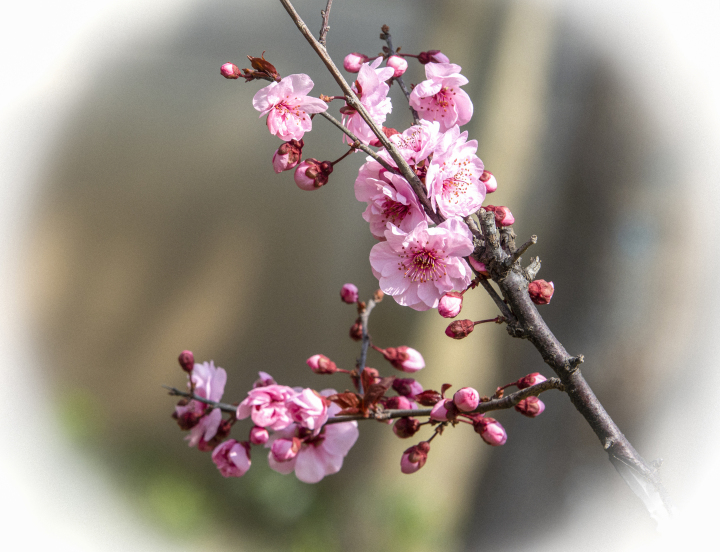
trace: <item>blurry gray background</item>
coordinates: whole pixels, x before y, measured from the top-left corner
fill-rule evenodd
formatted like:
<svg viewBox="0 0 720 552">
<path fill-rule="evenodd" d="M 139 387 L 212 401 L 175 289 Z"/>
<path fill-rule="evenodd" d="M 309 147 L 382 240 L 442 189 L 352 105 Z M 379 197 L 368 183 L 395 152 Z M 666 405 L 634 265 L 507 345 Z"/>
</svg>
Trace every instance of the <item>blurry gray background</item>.
<svg viewBox="0 0 720 552">
<path fill-rule="evenodd" d="M 175 357 L 186 348 L 228 370 L 227 402 L 240 400 L 261 369 L 287 385 L 346 387 L 345 380 L 313 376 L 303 361 L 318 351 L 351 368 L 359 347 L 346 338 L 354 310 L 337 300 L 341 284 L 352 280 L 368 298 L 377 285 L 368 266 L 371 238 L 352 190 L 360 154 L 337 166 L 329 185 L 314 193 L 299 192 L 289 174 L 272 173 L 270 158 L 280 142 L 269 134 L 250 101 L 261 84 L 224 80 L 219 65 L 264 54 L 283 73 L 308 72 L 316 83 L 312 94 L 336 94 L 336 87 L 277 1 L 189 1 L 147 7 L 137 3 L 71 4 L 69 13 L 41 11 L 40 24 L 19 35 L 29 44 L 44 44 L 53 63 L 17 54 L 4 100 L 4 171 L 3 272 L 6 423 L 0 479 L 6 498 L 5 531 L 31 550 L 51 544 L 66 550 L 480 550 L 635 550 L 667 542 L 613 469 L 594 436 L 563 394 L 547 393 L 545 414 L 532 421 L 510 412 L 497 415 L 510 434 L 505 447 L 490 448 L 464 427 L 436 439 L 426 467 L 412 477 L 399 474 L 399 456 L 408 445 L 383 426 L 366 423 L 341 472 L 313 486 L 270 472 L 261 449 L 254 452 L 252 470 L 238 481 L 220 478 L 208 455 L 188 449 L 170 415 L 174 402 L 159 385 L 184 385 Z M 645 458 L 664 458 L 663 477 L 684 516 L 681 534 L 708 513 L 702 497 L 718 484 L 706 465 L 715 455 L 716 426 L 708 388 L 715 370 L 717 191 L 717 65 L 710 64 L 718 2 L 557 2 L 444 0 L 352 3 L 335 0 L 327 48 L 338 64 L 348 52 L 379 53 L 378 29 L 388 23 L 396 45 L 408 53 L 437 48 L 463 67 L 476 115 L 465 128 L 479 143 L 478 153 L 500 184 L 490 203 L 511 206 L 520 240 L 537 233 L 544 278 L 555 282 L 556 295 L 541 313 L 570 352 L 585 354 L 584 374 L 610 413 Z M 425 387 L 473 385 L 485 394 L 532 371 L 550 374 L 530 344 L 510 339 L 500 326 L 482 327 L 460 343 L 444 337 L 444 318 L 401 308 L 388 298 L 373 314 L 370 331 L 381 347 L 405 344 L 422 350 L 428 366 L 418 377 Z M 303 155 L 333 160 L 345 151 L 335 130 L 318 118 Z M 464 315 L 474 319 L 496 315 L 490 299 L 478 290 L 467 297 Z M 312 29 L 318 30 L 323 0 L 298 0 L 296 6 Z M 393 87 L 394 110 L 386 125 L 403 129 L 410 123 L 399 89 Z M 422 66 L 411 63 L 406 82 L 423 81 Z M 375 354 L 368 363 L 388 373 L 388 366 Z M 65 47 L 58 54 L 44 29 Z"/>
</svg>

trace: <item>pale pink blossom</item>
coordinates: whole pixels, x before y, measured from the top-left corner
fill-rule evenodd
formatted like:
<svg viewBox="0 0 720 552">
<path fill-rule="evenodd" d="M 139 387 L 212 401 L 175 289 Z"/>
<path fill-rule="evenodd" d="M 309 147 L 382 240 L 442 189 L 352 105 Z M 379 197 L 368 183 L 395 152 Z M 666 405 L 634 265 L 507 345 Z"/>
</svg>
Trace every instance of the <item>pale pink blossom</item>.
<svg viewBox="0 0 720 552">
<path fill-rule="evenodd" d="M 421 221 L 427 220 L 426 214 L 410 184 L 400 175 L 394 174 L 388 171 L 375 161 L 369 158 L 367 162 L 360 168 L 358 176 L 355 182 L 355 194 L 358 201 L 367 202 L 367 207 L 362 216 L 370 225 L 370 230 L 373 236 L 380 240 L 384 240 L 387 224 L 391 223 L 404 231 L 409 232 Z"/>
<path fill-rule="evenodd" d="M 427 222 L 422 221 L 409 233 L 389 223 L 385 235 L 387 241 L 376 244 L 371 250 L 370 261 L 373 273 L 379 281 L 381 290 L 395 299 L 398 304 L 422 311 L 437 307 L 440 299 L 445 293 L 454 289 L 466 289 L 471 281 L 471 270 L 463 258 L 473 251 L 472 235 L 464 222 L 458 218 L 451 218 L 433 228 L 428 228 Z"/>
<path fill-rule="evenodd" d="M 358 301 L 358 287 L 351 283 L 347 283 L 342 286 L 340 293 L 341 299 L 344 303 L 353 304 Z"/>
<path fill-rule="evenodd" d="M 393 77 L 393 67 L 378 68 L 383 59 L 379 57 L 370 64 L 364 63 L 360 69 L 353 89 L 361 102 L 374 122 L 379 126 L 386 120 L 387 114 L 392 111 L 391 99 L 387 97 L 389 86 L 385 81 Z M 369 144 L 375 137 L 371 129 L 358 112 L 346 104 L 340 111 L 343 115 L 342 120 L 343 124 L 365 144 Z M 344 134 L 343 139 L 348 145 L 352 141 Z"/>
<path fill-rule="evenodd" d="M 278 462 L 270 451 L 268 461 L 271 468 L 279 473 L 288 474 L 294 471 L 297 478 L 301 481 L 308 483 L 317 483 L 326 476 L 337 472 L 341 469 L 344 458 L 355 443 L 359 435 L 357 422 L 353 421 L 322 426 L 322 431 L 318 435 L 305 437 L 298 453 L 294 458 L 284 462 Z M 292 439 L 298 433 L 305 431 L 294 424 L 274 434 L 272 438 Z M 341 409 L 333 403 L 328 409 L 328 413 L 331 417 Z M 327 389 L 320 393 L 326 397 L 336 393 L 334 389 Z"/>
<path fill-rule="evenodd" d="M 367 62 L 369 58 L 365 55 L 360 53 L 349 53 L 344 59 L 343 65 L 346 71 L 353 73 L 357 73 L 361 68 L 363 64 Z"/>
<path fill-rule="evenodd" d="M 431 121 L 421 120 L 418 124 L 410 127 L 401 133 L 395 134 L 389 138 L 397 147 L 403 158 L 411 165 L 418 165 L 425 160 L 436 151 L 444 136 L 440 130 L 440 124 L 436 121 Z M 395 163 L 387 152 L 383 151 L 379 153 L 387 162 L 395 166 Z"/>
<path fill-rule="evenodd" d="M 448 292 L 440 300 L 438 307 L 438 311 L 440 315 L 446 318 L 455 318 L 461 312 L 463 301 L 463 295 L 458 292 Z"/>
<path fill-rule="evenodd" d="M 270 133 L 285 141 L 302 139 L 304 133 L 312 129 L 310 114 L 318 113 L 326 111 L 328 106 L 323 100 L 307 96 L 314 84 L 308 75 L 302 74 L 293 74 L 284 78 L 279 82 L 274 82 L 258 91 L 253 98 L 253 107 L 260 112 L 261 116 L 268 115 L 267 124 Z"/>
<path fill-rule="evenodd" d="M 219 409 L 215 408 L 207 412 L 209 406 L 199 401 L 192 400 L 185 406 L 176 406 L 176 415 L 180 418 L 189 413 L 202 415 L 197 424 L 190 430 L 190 434 L 186 437 L 191 447 L 197 446 L 201 440 L 210 441 L 215 435 L 222 420 L 222 415 Z M 215 367 L 213 361 L 201 363 L 195 363 L 190 378 L 194 386 L 194 393 L 198 396 L 216 402 L 221 400 L 227 379 L 227 373 L 223 368 Z"/>
<path fill-rule="evenodd" d="M 435 154 L 428 168 L 425 181 L 429 199 L 434 210 L 439 210 L 441 214 L 447 218 L 454 216 L 466 217 L 475 212 L 481 207 L 486 195 L 485 186 L 480 177 L 483 173 L 483 162 L 474 154 L 477 150 L 477 140 L 467 141 L 467 131 L 461 133 L 458 126 L 454 126 L 443 135 L 442 142 L 439 146 L 444 151 Z"/>
<path fill-rule="evenodd" d="M 197 446 L 201 441 L 208 442 L 216 435 L 222 421 L 222 414 L 219 408 L 213 408 L 210 412 L 205 414 L 199 421 L 190 431 L 189 435 L 185 438 L 188 440 L 188 446 L 193 447 Z"/>
<path fill-rule="evenodd" d="M 307 388 L 288 399 L 286 404 L 292 420 L 301 426 L 312 431 L 318 430 L 328 420 L 328 410 L 326 400 L 311 389 Z"/>
<path fill-rule="evenodd" d="M 399 77 L 403 75 L 406 71 L 408 67 L 408 63 L 402 56 L 393 55 L 388 58 L 387 62 L 387 66 L 393 68 L 394 72 L 392 77 Z"/>
<path fill-rule="evenodd" d="M 231 439 L 222 443 L 215 448 L 212 453 L 212 459 L 223 477 L 240 477 L 248 471 L 251 465 L 249 446 L 245 443 L 241 443 L 233 439 Z"/>
<path fill-rule="evenodd" d="M 296 391 L 289 387 L 280 385 L 271 385 L 255 388 L 248 392 L 248 397 L 239 404 L 236 415 L 238 420 L 250 417 L 255 425 L 275 430 L 279 430 L 289 426 L 293 421 L 286 404 L 288 400 L 295 395 Z"/>
<path fill-rule="evenodd" d="M 456 125 L 461 126 L 469 122 L 473 114 L 473 105 L 467 93 L 459 87 L 468 83 L 468 79 L 459 74 L 461 67 L 455 64 L 447 63 L 427 63 L 425 67 L 427 79 L 416 86 L 411 93 L 409 100 L 411 106 L 417 111 L 420 118 L 439 122 L 441 131 L 447 130 Z"/>
<path fill-rule="evenodd" d="M 474 410 L 478 407 L 480 398 L 478 391 L 470 387 L 464 387 L 455 392 L 453 398 L 453 402 L 460 411 L 465 412 L 470 412 Z"/>
</svg>

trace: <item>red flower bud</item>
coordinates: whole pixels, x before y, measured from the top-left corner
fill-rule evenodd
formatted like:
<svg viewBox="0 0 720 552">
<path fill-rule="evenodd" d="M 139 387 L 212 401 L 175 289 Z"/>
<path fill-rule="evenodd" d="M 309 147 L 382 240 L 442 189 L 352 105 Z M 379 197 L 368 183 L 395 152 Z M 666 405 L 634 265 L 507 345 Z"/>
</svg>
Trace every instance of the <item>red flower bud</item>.
<svg viewBox="0 0 720 552">
<path fill-rule="evenodd" d="M 493 418 L 479 417 L 474 420 L 473 424 L 475 432 L 479 434 L 486 443 L 492 446 L 499 446 L 504 444 L 507 440 L 507 435 L 502 425 Z"/>
<path fill-rule="evenodd" d="M 546 378 L 536 371 L 535 373 L 531 373 L 517 381 L 515 385 L 520 389 L 524 389 L 536 384 L 546 381 Z"/>
<path fill-rule="evenodd" d="M 422 385 L 413 378 L 397 378 L 393 380 L 392 387 L 399 395 L 410 398 L 414 398 L 418 394 L 423 392 Z"/>
<path fill-rule="evenodd" d="M 528 417 L 533 418 L 541 414 L 545 410 L 545 405 L 537 396 L 531 396 L 522 400 L 514 407 L 516 411 Z"/>
<path fill-rule="evenodd" d="M 500 227 L 505 226 L 510 226 L 514 224 L 515 220 L 513 216 L 508 207 L 502 206 L 495 206 L 489 205 L 483 207 L 486 211 L 490 211 L 494 213 L 495 220 L 496 226 Z"/>
<path fill-rule="evenodd" d="M 221 75 L 228 79 L 237 79 L 241 76 L 241 72 L 239 68 L 235 65 L 231 63 L 226 63 L 221 66 Z"/>
<path fill-rule="evenodd" d="M 397 369 L 406 372 L 412 373 L 424 368 L 425 364 L 422 355 L 416 350 L 406 346 L 401 346 L 396 348 L 390 347 L 382 351 L 381 351 L 386 359 Z"/>
<path fill-rule="evenodd" d="M 393 426 L 393 433 L 400 438 L 408 438 L 413 436 L 420 429 L 420 421 L 412 417 L 404 417 L 397 420 Z"/>
<path fill-rule="evenodd" d="M 438 311 L 440 315 L 446 318 L 454 318 L 461 312 L 463 300 L 463 295 L 458 292 L 448 292 L 439 300 Z"/>
<path fill-rule="evenodd" d="M 179 355 L 178 360 L 180 365 L 185 372 L 191 373 L 194 367 L 194 356 L 192 351 L 186 350 Z"/>
<path fill-rule="evenodd" d="M 430 62 L 435 63 L 449 63 L 449 58 L 443 54 L 438 50 L 428 50 L 430 51 L 421 52 L 418 56 L 418 61 L 424 65 Z"/>
<path fill-rule="evenodd" d="M 402 473 L 409 474 L 416 472 L 423 467 L 426 462 L 430 446 L 428 442 L 422 442 L 417 445 L 408 448 L 401 457 L 401 469 Z"/>
<path fill-rule="evenodd" d="M 336 372 L 337 368 L 336 364 L 324 355 L 317 354 L 310 357 L 306 362 L 313 372 L 317 374 L 331 374 Z"/>
<path fill-rule="evenodd" d="M 340 293 L 341 299 L 344 303 L 353 304 L 358 301 L 358 287 L 351 283 L 347 283 L 342 286 Z"/>
<path fill-rule="evenodd" d="M 529 284 L 528 289 L 531 300 L 536 304 L 548 304 L 550 301 L 554 293 L 554 284 L 551 282 L 547 282 L 544 280 L 535 280 Z"/>
<path fill-rule="evenodd" d="M 470 320 L 464 319 L 466 320 L 458 320 L 453 322 L 447 327 L 445 332 L 447 336 L 456 339 L 462 339 L 466 337 L 473 331 L 474 327 L 474 322 Z"/>
<path fill-rule="evenodd" d="M 297 165 L 294 176 L 295 181 L 298 187 L 306 191 L 312 191 L 327 184 L 329 174 L 333 173 L 333 167 L 331 163 L 326 161 L 320 163 L 317 159 L 309 158 Z"/>
<path fill-rule="evenodd" d="M 486 193 L 494 193 L 497 189 L 497 183 L 496 179 L 493 174 L 489 171 L 485 170 L 481 176 L 480 175 L 480 179 L 485 185 Z"/>
<path fill-rule="evenodd" d="M 302 153 L 302 149 L 304 145 L 304 140 L 292 140 L 281 145 L 273 156 L 272 160 L 273 168 L 276 173 L 280 173 L 295 168 L 301 160 Z"/>
</svg>

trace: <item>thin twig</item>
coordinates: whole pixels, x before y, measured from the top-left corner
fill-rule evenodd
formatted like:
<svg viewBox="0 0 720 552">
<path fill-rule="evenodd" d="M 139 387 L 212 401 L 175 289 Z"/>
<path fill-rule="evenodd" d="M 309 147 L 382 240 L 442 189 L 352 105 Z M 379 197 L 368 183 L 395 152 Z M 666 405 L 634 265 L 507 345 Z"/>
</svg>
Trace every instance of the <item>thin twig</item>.
<svg viewBox="0 0 720 552">
<path fill-rule="evenodd" d="M 374 151 L 369 147 L 364 144 L 350 131 L 342 123 L 326 112 L 322 112 L 317 114 L 323 117 L 334 125 L 349 137 L 353 142 L 351 146 L 366 153 L 383 166 L 387 171 L 396 172 L 398 171 L 390 165 L 384 160 Z"/>
<path fill-rule="evenodd" d="M 410 184 L 431 220 L 438 225 L 445 220 L 440 214 L 433 211 L 432 206 L 425 192 L 424 186 L 396 147 L 387 137 L 374 121 L 331 59 L 326 50 L 314 37 L 289 0 L 279 0 L 300 31 L 321 59 L 346 96 L 346 101 L 352 108 L 356 110 L 371 129 L 382 145 L 388 152 L 396 164 L 400 172 Z"/>
<path fill-rule="evenodd" d="M 498 294 L 486 278 L 481 278 L 480 283 L 484 288 L 496 304 L 502 313 L 505 318 L 510 322 L 515 322 L 516 320 L 514 316 L 508 306 Z"/>
<path fill-rule="evenodd" d="M 361 353 L 358 362 L 357 370 L 358 374 L 358 389 L 361 394 L 363 393 L 362 378 L 362 373 L 365 367 L 366 359 L 370 341 L 370 337 L 367 330 L 368 328 L 369 318 L 370 314 L 376 305 L 376 302 L 371 298 L 367 303 L 365 309 L 360 316 L 362 331 L 362 336 Z"/>
<path fill-rule="evenodd" d="M 328 0 L 325 10 L 321 10 L 322 19 L 323 19 L 322 27 L 319 36 L 319 41 L 322 46 L 326 49 L 326 40 L 327 34 L 330 28 L 329 25 L 329 16 L 332 3 L 333 0 Z"/>
<path fill-rule="evenodd" d="M 213 408 L 218 408 L 223 411 L 236 413 L 238 407 L 228 404 L 209 400 L 192 393 L 182 391 L 174 387 L 163 385 L 161 386 L 168 390 L 170 396 L 180 396 L 192 399 L 201 402 L 210 406 Z"/>
<path fill-rule="evenodd" d="M 389 28 L 386 32 L 387 27 L 383 27 L 383 34 L 387 43 L 389 51 L 390 51 L 389 55 L 395 54 L 392 43 L 392 38 L 389 32 Z M 402 75 L 394 78 L 398 83 L 406 98 L 409 102 L 410 93 L 405 84 Z M 419 124 L 419 117 L 417 111 L 409 105 L 409 109 L 413 118 L 414 125 Z"/>
<path fill-rule="evenodd" d="M 512 256 L 505 259 L 504 263 L 507 268 L 510 268 L 514 263 L 518 261 L 521 256 L 533 245 L 537 243 L 537 239 L 538 239 L 536 235 L 532 235 L 530 239 L 526 242 L 512 254 Z"/>
</svg>

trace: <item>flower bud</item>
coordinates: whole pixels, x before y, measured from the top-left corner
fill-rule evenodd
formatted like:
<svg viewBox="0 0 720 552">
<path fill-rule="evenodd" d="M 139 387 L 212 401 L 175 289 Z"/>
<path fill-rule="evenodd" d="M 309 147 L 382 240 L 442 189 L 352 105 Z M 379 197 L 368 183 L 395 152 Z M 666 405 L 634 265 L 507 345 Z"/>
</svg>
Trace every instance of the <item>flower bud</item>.
<svg viewBox="0 0 720 552">
<path fill-rule="evenodd" d="M 397 369 L 406 372 L 412 373 L 420 370 L 425 367 L 424 359 L 420 353 L 414 349 L 406 346 L 401 346 L 396 348 L 390 347 L 382 351 L 386 359 Z"/>
<path fill-rule="evenodd" d="M 447 336 L 456 339 L 462 339 L 466 337 L 473 331 L 474 327 L 474 322 L 470 320 L 464 319 L 466 320 L 458 320 L 453 322 L 447 327 L 445 332 Z"/>
<path fill-rule="evenodd" d="M 471 412 L 478 406 L 480 397 L 478 391 L 470 387 L 463 387 L 456 392 L 453 397 L 453 402 L 460 411 L 465 412 Z"/>
<path fill-rule="evenodd" d="M 410 417 L 404 417 L 397 420 L 393 426 L 393 433 L 400 438 L 408 438 L 413 436 L 420 429 L 420 422 L 416 418 Z"/>
<path fill-rule="evenodd" d="M 408 67 L 408 63 L 403 57 L 395 55 L 391 55 L 387 60 L 386 65 L 394 69 L 393 77 L 399 77 L 403 75 L 406 71 Z"/>
<path fill-rule="evenodd" d="M 479 434 L 486 443 L 492 446 L 499 446 L 505 444 L 507 439 L 507 435 L 502 425 L 493 418 L 481 417 L 483 418 L 478 417 L 473 424 L 475 432 Z"/>
<path fill-rule="evenodd" d="M 418 61 L 424 65 L 430 62 L 435 63 L 449 63 L 449 58 L 443 54 L 438 50 L 428 50 L 430 51 L 421 52 L 418 56 Z"/>
<path fill-rule="evenodd" d="M 446 318 L 454 318 L 461 312 L 463 299 L 463 295 L 458 292 L 448 292 L 439 300 L 438 311 L 440 315 Z"/>
<path fill-rule="evenodd" d="M 239 68 L 235 65 L 231 63 L 226 63 L 221 66 L 221 75 L 228 79 L 237 79 L 241 76 L 241 72 Z"/>
<path fill-rule="evenodd" d="M 423 392 L 422 385 L 413 378 L 395 378 L 392 383 L 392 387 L 399 395 L 414 399 L 415 395 Z"/>
<path fill-rule="evenodd" d="M 488 277 L 490 276 L 489 272 L 484 262 L 479 261 L 472 255 L 468 257 L 469 263 L 477 272 L 483 276 Z"/>
<path fill-rule="evenodd" d="M 273 156 L 272 161 L 273 167 L 275 172 L 278 173 L 292 169 L 297 166 L 300 161 L 302 154 L 302 149 L 304 145 L 304 140 L 292 140 L 281 145 Z"/>
<path fill-rule="evenodd" d="M 401 469 L 402 473 L 409 474 L 416 472 L 423 467 L 426 462 L 430 446 L 428 442 L 422 442 L 409 448 L 404 452 L 401 458 Z"/>
<path fill-rule="evenodd" d="M 300 449 L 301 443 L 300 439 L 294 437 L 292 440 L 280 438 L 273 442 L 271 448 L 271 453 L 274 459 L 278 462 L 285 462 L 291 460 L 296 457 Z"/>
<path fill-rule="evenodd" d="M 263 445 L 268 441 L 269 437 L 269 432 L 263 427 L 258 426 L 254 426 L 250 432 L 250 442 L 255 445 Z"/>
<path fill-rule="evenodd" d="M 359 317 L 351 327 L 349 334 L 351 339 L 358 341 L 362 340 L 362 323 Z"/>
<path fill-rule="evenodd" d="M 494 193 L 497 189 L 497 183 L 496 179 L 493 174 L 489 171 L 485 170 L 480 177 L 480 179 L 485 185 L 486 193 Z"/>
<path fill-rule="evenodd" d="M 212 455 L 212 459 L 223 477 L 240 477 L 246 473 L 251 465 L 249 445 L 245 442 L 238 442 L 234 439 L 230 439 L 217 446 L 213 451 Z"/>
<path fill-rule="evenodd" d="M 358 289 L 353 283 L 347 283 L 342 286 L 340 293 L 341 298 L 343 302 L 350 304 L 355 304 L 358 300 Z"/>
<path fill-rule="evenodd" d="M 253 384 L 253 388 L 266 387 L 272 385 L 277 385 L 277 383 L 267 372 L 260 371 L 258 373 L 259 377 Z"/>
<path fill-rule="evenodd" d="M 547 282 L 544 280 L 535 280 L 528 285 L 528 292 L 533 303 L 541 305 L 549 303 L 554 293 L 554 284 L 551 282 Z"/>
<path fill-rule="evenodd" d="M 317 374 L 331 374 L 336 372 L 337 368 L 336 364 L 324 355 L 317 354 L 310 357 L 306 362 L 313 372 Z"/>
<path fill-rule="evenodd" d="M 515 385 L 520 389 L 524 389 L 536 384 L 546 381 L 546 378 L 538 372 L 534 372 L 536 373 L 531 373 L 517 381 Z"/>
<path fill-rule="evenodd" d="M 194 364 L 194 356 L 192 352 L 188 350 L 184 350 L 179 356 L 178 359 L 179 363 L 183 370 L 189 373 L 193 372 Z"/>
<path fill-rule="evenodd" d="M 537 396 L 531 396 L 520 401 L 514 408 L 517 411 L 525 416 L 533 418 L 541 414 L 545 409 L 545 405 Z"/>
<path fill-rule="evenodd" d="M 343 65 L 345 70 L 352 73 L 358 73 L 363 63 L 367 62 L 369 58 L 366 55 L 358 53 L 352 53 L 347 55 L 344 59 Z"/>
<path fill-rule="evenodd" d="M 487 211 L 493 211 L 495 218 L 495 222 L 498 227 L 505 226 L 510 226 L 514 224 L 515 220 L 513 216 L 508 207 L 502 206 L 495 206 L 490 205 L 482 207 Z"/>
<path fill-rule="evenodd" d="M 438 392 L 433 390 L 426 390 L 415 395 L 414 400 L 423 406 L 428 407 L 432 407 L 442 399 L 442 395 Z"/>
<path fill-rule="evenodd" d="M 384 402 L 384 406 L 386 409 L 397 410 L 409 410 L 414 408 L 414 404 L 407 398 L 403 396 L 393 396 L 385 398 Z"/>
<path fill-rule="evenodd" d="M 333 173 L 333 168 L 332 164 L 326 161 L 322 163 L 312 157 L 297 165 L 294 175 L 295 182 L 300 189 L 307 191 L 312 191 L 327 184 L 329 174 Z"/>
<path fill-rule="evenodd" d="M 452 400 L 444 399 L 437 402 L 433 407 L 430 414 L 430 419 L 440 421 L 454 420 L 457 416 L 458 410 Z"/>
</svg>

